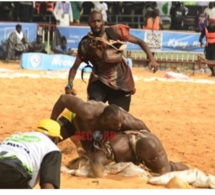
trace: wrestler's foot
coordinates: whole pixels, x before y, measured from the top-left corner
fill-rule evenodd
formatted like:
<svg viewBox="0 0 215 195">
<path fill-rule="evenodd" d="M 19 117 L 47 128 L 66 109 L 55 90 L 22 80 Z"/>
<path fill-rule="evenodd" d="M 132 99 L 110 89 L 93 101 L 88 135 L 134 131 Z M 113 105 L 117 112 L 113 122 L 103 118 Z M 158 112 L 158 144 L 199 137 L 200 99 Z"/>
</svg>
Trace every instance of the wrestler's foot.
<svg viewBox="0 0 215 195">
<path fill-rule="evenodd" d="M 180 162 L 174 162 L 170 161 L 171 171 L 181 171 L 189 169 L 190 168 L 186 165 Z"/>
</svg>

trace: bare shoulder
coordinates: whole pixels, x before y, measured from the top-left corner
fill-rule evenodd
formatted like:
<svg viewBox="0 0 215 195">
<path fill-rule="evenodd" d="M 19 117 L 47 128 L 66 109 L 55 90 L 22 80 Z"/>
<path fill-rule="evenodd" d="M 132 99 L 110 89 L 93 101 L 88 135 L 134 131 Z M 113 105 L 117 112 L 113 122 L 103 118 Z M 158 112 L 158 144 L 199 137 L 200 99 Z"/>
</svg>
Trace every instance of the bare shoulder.
<svg viewBox="0 0 215 195">
<path fill-rule="evenodd" d="M 135 117 L 129 113 L 124 110 L 122 110 L 123 117 L 123 121 L 121 129 L 122 131 L 127 130 L 137 130 L 144 129 L 149 130 L 149 129 L 142 120 L 139 119 Z"/>
<path fill-rule="evenodd" d="M 87 107 L 90 109 L 92 110 L 90 111 L 95 111 L 95 113 L 99 113 L 99 115 L 102 111 L 103 113 L 103 111 L 106 106 L 103 102 L 100 102 L 92 100 L 88 100 L 86 103 Z"/>
<path fill-rule="evenodd" d="M 124 119 L 127 119 L 133 117 L 132 115 L 120 107 L 120 110 L 122 114 Z"/>
<path fill-rule="evenodd" d="M 92 100 L 88 100 L 87 103 L 91 104 L 89 105 L 95 105 L 93 106 L 97 105 L 96 106 L 104 107 L 107 105 L 105 103 Z"/>
<path fill-rule="evenodd" d="M 79 104 L 79 107 L 77 104 L 77 108 L 75 113 L 81 118 L 85 121 L 88 120 L 93 120 L 97 118 L 103 111 L 105 107 L 105 104 L 99 102 L 93 101 L 89 100 L 91 101 L 84 102 L 84 104 Z"/>
</svg>

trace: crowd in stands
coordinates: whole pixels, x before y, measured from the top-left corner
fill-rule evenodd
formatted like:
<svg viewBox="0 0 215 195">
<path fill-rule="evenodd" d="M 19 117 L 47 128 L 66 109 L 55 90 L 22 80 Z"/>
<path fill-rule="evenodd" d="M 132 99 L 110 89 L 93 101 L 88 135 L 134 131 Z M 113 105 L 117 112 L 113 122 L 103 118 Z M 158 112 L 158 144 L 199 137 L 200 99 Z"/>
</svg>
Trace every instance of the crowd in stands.
<svg viewBox="0 0 215 195">
<path fill-rule="evenodd" d="M 195 9 L 191 9 L 193 5 L 192 6 L 183 2 L 176 1 L 164 3 L 162 10 L 158 5 L 159 2 L 148 1 L 138 1 L 136 2 L 122 1 L 60 1 L 56 2 L 52 1 L 42 2 L 24 1 L 18 2 L 0 1 L 0 22 L 18 22 L 16 23 L 25 22 L 32 22 L 67 26 L 76 25 L 87 25 L 89 15 L 92 10 L 96 10 L 101 12 L 106 25 L 111 25 L 121 23 L 128 25 L 131 28 L 136 28 L 156 30 L 160 30 L 164 29 L 163 20 L 163 10 L 166 10 L 166 14 L 169 18 L 169 30 L 185 30 L 186 17 L 191 11 L 195 19 L 193 23 L 194 27 L 193 30 L 200 32 L 208 25 L 208 18 L 215 18 L 215 8 L 214 6 L 215 2 L 210 2 L 201 6 L 195 6 Z M 39 52 L 46 53 L 44 43 L 42 43 L 42 35 L 37 35 L 36 40 L 30 44 L 26 36 L 20 32 L 21 25 L 17 25 L 15 32 L 13 32 L 7 41 L 5 50 L 7 51 L 6 57 L 6 61 L 8 61 L 14 56 L 20 56 L 22 52 Z M 67 41 L 63 35 L 62 36 L 58 44 L 51 48 L 54 53 L 61 53 L 71 55 L 73 54 L 73 50 L 66 47 Z"/>
<path fill-rule="evenodd" d="M 124 23 L 132 28 L 147 28 L 153 25 L 147 23 L 155 20 L 158 29 L 162 29 L 163 15 L 161 12 L 161 8 L 156 5 L 160 2 L 146 1 L 98 1 L 49 1 L 45 2 L 39 1 L 24 1 L 18 2 L 0 1 L 0 21 L 30 22 L 44 23 L 48 23 L 60 25 L 74 25 L 78 24 L 83 25 L 87 25 L 89 13 L 93 10 L 97 10 L 102 12 L 106 24 Z M 162 7 L 162 10 L 167 9 L 166 15 L 169 15 L 170 30 L 185 30 L 186 16 L 191 14 L 195 19 L 195 30 L 198 30 L 198 25 L 199 16 L 203 17 L 203 13 L 209 14 L 213 14 L 215 8 L 208 7 L 210 5 L 199 6 L 189 5 L 189 2 L 180 2 L 175 1 L 171 2 L 167 2 L 168 7 Z M 204 12 L 201 11 L 203 8 Z"/>
</svg>

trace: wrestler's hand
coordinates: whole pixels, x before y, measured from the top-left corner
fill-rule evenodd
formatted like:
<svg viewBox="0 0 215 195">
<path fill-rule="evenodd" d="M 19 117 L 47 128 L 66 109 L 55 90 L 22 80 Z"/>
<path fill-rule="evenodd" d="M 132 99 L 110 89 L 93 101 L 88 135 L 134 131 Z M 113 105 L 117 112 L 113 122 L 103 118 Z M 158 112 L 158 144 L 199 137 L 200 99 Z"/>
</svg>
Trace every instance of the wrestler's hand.
<svg viewBox="0 0 215 195">
<path fill-rule="evenodd" d="M 75 90 L 74 87 L 71 91 L 71 94 L 75 96 L 77 95 L 77 90 Z"/>
<path fill-rule="evenodd" d="M 149 65 L 149 68 L 152 72 L 153 70 L 153 73 L 157 72 L 159 65 L 156 61 L 150 61 L 148 67 Z"/>
<path fill-rule="evenodd" d="M 77 96 L 77 91 L 72 87 L 68 85 L 65 87 L 65 94 L 71 94 L 75 96 L 76 94 Z"/>
<path fill-rule="evenodd" d="M 136 92 L 136 88 L 132 88 L 134 89 L 131 91 L 131 93 L 133 96 Z"/>
<path fill-rule="evenodd" d="M 65 93 L 67 94 L 71 94 L 75 96 L 77 95 L 77 91 L 74 89 L 65 89 Z"/>
</svg>

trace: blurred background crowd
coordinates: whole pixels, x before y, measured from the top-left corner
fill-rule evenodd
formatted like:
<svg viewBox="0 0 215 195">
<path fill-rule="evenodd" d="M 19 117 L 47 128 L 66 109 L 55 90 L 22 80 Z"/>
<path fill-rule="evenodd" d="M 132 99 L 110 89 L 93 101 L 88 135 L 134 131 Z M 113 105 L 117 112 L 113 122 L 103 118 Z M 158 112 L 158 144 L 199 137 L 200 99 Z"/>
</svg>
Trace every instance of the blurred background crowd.
<svg viewBox="0 0 215 195">
<path fill-rule="evenodd" d="M 181 2 L 177 1 L 138 1 L 134 2 L 130 1 L 50 1 L 45 2 L 41 1 L 22 1 L 20 2 L 0 1 L 0 22 L 14 22 L 18 24 L 14 27 L 15 31 L 9 34 L 7 39 L 1 41 L 1 47 L 4 52 L 3 57 L 7 63 L 12 59 L 19 59 L 22 53 L 28 52 L 57 53 L 71 55 L 76 55 L 73 49 L 68 47 L 66 38 L 56 30 L 56 25 L 61 26 L 88 26 L 88 18 L 92 10 L 96 10 L 102 13 L 106 25 L 112 25 L 120 23 L 127 25 L 131 28 L 136 29 L 162 30 L 189 31 L 201 32 L 209 23 L 209 19 L 215 19 L 215 2 L 204 1 L 200 2 L 192 1 L 185 1 Z M 26 23 L 38 23 L 38 33 L 35 41 L 30 43 L 27 36 L 22 31 L 22 27 L 19 23 Z M 50 44 L 52 48 L 48 48 Z"/>
<path fill-rule="evenodd" d="M 123 23 L 133 28 L 148 28 L 149 26 L 148 22 L 150 22 L 149 18 L 154 19 L 159 16 L 159 29 L 176 30 L 191 30 L 200 31 L 199 24 L 203 20 L 206 15 L 215 14 L 214 2 L 202 1 L 203 2 L 189 1 L 178 2 L 160 1 L 156 2 L 150 1 L 151 2 L 143 1 L 103 1 L 51 1 L 44 2 L 30 1 L 13 2 L 5 1 L 0 1 L 0 21 L 3 22 L 31 22 L 64 25 L 87 25 L 89 13 L 94 9 L 102 12 L 106 24 L 110 25 L 118 23 Z M 63 21 L 68 21 L 67 23 L 63 23 Z"/>
</svg>

